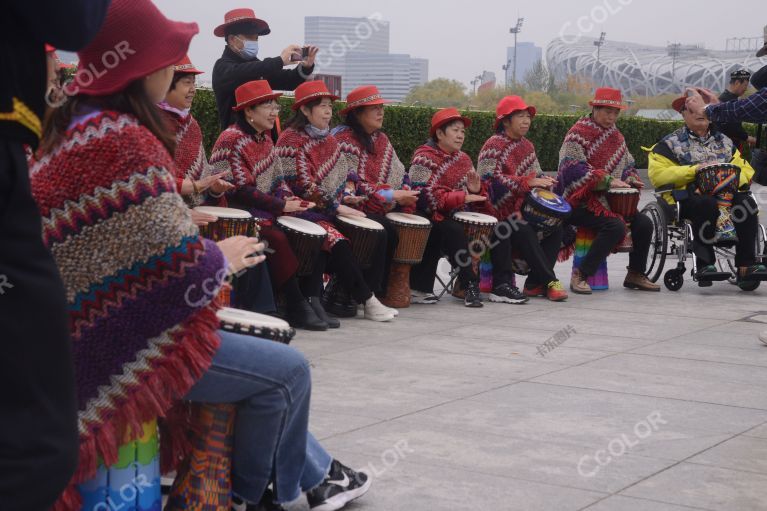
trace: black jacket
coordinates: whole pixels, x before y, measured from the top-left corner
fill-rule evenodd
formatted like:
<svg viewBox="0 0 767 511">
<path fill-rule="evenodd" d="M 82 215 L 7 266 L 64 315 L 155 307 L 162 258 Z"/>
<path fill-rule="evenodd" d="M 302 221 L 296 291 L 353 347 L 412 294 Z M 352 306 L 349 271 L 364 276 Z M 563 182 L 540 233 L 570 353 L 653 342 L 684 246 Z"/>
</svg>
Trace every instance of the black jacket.
<svg viewBox="0 0 767 511">
<path fill-rule="evenodd" d="M 724 123 L 718 124 L 717 128 L 734 142 L 735 146 L 740 146 L 746 142 L 749 136 L 743 127 L 742 123 L 736 122 L 732 122 L 728 123 Z M 728 90 L 726 90 L 719 96 L 719 100 L 722 102 L 736 101 L 740 98 Z"/>
<path fill-rule="evenodd" d="M 41 218 L 30 192 L 29 175 L 22 143 L 37 146 L 39 126 L 45 108 L 46 70 L 44 48 L 46 42 L 63 49 L 76 50 L 87 44 L 99 29 L 109 4 L 108 0 L 19 0 L 4 3 L 0 21 L 0 119 L 0 158 L 0 350 L 0 511 L 38 511 L 48 509 L 68 483 L 76 466 L 78 446 L 76 406 L 66 300 L 59 272 L 51 255 L 42 243 Z M 15 104 L 23 104 L 28 119 L 39 121 L 24 124 L 8 118 Z"/>
<path fill-rule="evenodd" d="M 267 80 L 273 90 L 292 91 L 302 83 L 312 74 L 314 67 L 302 70 L 302 65 L 292 69 L 284 69 L 283 62 L 281 57 L 268 58 L 264 60 L 245 60 L 227 46 L 224 51 L 222 56 L 216 63 L 213 70 L 212 81 L 218 109 L 221 129 L 225 129 L 235 121 L 232 109 L 235 104 L 234 91 L 240 86 L 250 81 L 259 80 Z"/>
</svg>

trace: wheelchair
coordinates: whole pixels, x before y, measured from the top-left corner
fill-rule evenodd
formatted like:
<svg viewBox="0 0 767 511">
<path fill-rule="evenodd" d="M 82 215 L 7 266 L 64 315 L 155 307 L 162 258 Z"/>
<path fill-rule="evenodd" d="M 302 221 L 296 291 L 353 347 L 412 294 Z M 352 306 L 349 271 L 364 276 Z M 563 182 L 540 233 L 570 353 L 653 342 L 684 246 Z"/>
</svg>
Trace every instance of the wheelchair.
<svg viewBox="0 0 767 511">
<path fill-rule="evenodd" d="M 669 291 L 679 291 L 683 286 L 687 270 L 686 263 L 688 256 L 692 259 L 691 277 L 697 282 L 697 263 L 692 247 L 696 234 L 690 222 L 682 219 L 679 201 L 685 199 L 689 192 L 674 190 L 673 186 L 660 188 L 655 191 L 656 201 L 648 204 L 641 212 L 652 220 L 653 228 L 647 269 L 647 278 L 656 283 L 663 274 L 663 283 Z M 718 272 L 710 274 L 706 281 L 727 281 L 733 285 L 738 285 L 737 278 L 738 269 L 735 264 L 735 247 L 731 244 L 714 244 L 714 250 Z M 767 260 L 765 248 L 767 233 L 766 226 L 759 224 L 756 243 L 757 264 L 764 264 Z M 743 291 L 752 292 L 759 288 L 761 281 L 756 280 L 739 283 Z M 677 266 L 664 272 L 667 257 L 677 258 Z M 677 203 L 672 205 L 665 201 L 661 195 L 671 191 Z"/>
</svg>

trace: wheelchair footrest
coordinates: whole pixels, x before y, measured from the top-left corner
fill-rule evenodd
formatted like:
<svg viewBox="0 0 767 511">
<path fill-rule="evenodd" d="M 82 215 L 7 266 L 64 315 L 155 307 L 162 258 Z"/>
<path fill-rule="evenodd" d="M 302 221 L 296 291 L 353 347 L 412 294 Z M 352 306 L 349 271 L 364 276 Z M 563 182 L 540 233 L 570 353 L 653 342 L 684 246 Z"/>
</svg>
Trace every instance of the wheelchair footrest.
<svg viewBox="0 0 767 511">
<path fill-rule="evenodd" d="M 697 281 L 711 282 L 715 282 L 726 281 L 733 277 L 732 273 L 726 272 L 709 272 L 697 276 Z"/>
<path fill-rule="evenodd" d="M 761 272 L 756 272 L 744 277 L 743 277 L 738 280 L 745 282 L 763 282 L 767 281 L 767 273 Z"/>
</svg>

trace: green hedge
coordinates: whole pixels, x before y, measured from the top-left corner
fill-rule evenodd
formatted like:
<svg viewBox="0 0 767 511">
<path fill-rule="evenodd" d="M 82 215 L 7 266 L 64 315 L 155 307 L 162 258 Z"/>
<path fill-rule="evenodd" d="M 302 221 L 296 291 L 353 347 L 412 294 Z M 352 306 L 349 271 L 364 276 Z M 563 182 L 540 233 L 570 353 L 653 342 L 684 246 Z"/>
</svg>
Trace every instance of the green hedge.
<svg viewBox="0 0 767 511">
<path fill-rule="evenodd" d="M 384 130 L 390 138 L 401 159 L 407 164 L 416 148 L 425 142 L 428 136 L 431 118 L 436 110 L 428 107 L 409 107 L 393 106 L 386 109 Z M 535 144 L 542 167 L 549 172 L 557 169 L 559 151 L 565 135 L 579 117 L 571 115 L 541 115 L 535 118 L 528 138 Z M 640 147 L 651 145 L 680 126 L 681 122 L 655 121 L 633 117 L 624 117 L 619 119 L 618 124 L 628 143 L 630 151 L 636 157 L 638 168 L 647 168 L 647 155 Z M 211 90 L 198 90 L 192 110 L 193 114 L 200 124 L 204 135 L 206 149 L 209 153 L 219 133 L 218 118 L 214 95 Z M 482 146 L 492 133 L 494 115 L 489 112 L 473 112 L 465 114 L 474 122 L 468 131 L 464 149 L 475 161 Z M 281 120 L 285 121 L 291 114 L 290 106 L 293 98 L 282 98 Z M 335 106 L 336 114 L 334 124 L 340 123 L 337 112 L 345 105 L 338 101 Z"/>
</svg>

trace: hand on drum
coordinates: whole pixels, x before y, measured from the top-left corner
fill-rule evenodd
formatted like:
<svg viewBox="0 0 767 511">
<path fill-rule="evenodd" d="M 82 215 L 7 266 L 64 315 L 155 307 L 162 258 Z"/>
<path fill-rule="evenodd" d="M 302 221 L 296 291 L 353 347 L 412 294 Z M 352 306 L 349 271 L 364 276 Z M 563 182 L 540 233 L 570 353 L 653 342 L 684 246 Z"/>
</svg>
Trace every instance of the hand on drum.
<svg viewBox="0 0 767 511">
<path fill-rule="evenodd" d="M 402 206 L 414 206 L 416 203 L 420 194 L 420 191 L 402 190 L 395 190 L 393 194 L 393 198 L 396 203 Z"/>
<path fill-rule="evenodd" d="M 355 206 L 360 204 L 363 203 L 366 199 L 366 197 L 362 197 L 350 195 L 351 196 L 345 196 L 343 200 L 344 204 L 351 206 Z"/>
<path fill-rule="evenodd" d="M 465 198 L 465 203 L 468 204 L 474 203 L 483 202 L 487 201 L 487 198 L 484 196 L 472 194 L 467 194 Z"/>
<path fill-rule="evenodd" d="M 481 179 L 479 175 L 475 170 L 471 170 L 467 175 L 467 187 L 468 191 L 472 194 L 478 194 L 481 190 Z"/>
<path fill-rule="evenodd" d="M 284 209 L 283 210 L 284 213 L 290 213 L 303 212 L 316 207 L 315 203 L 306 201 L 299 199 L 294 198 L 286 200 Z"/>
<path fill-rule="evenodd" d="M 202 226 L 206 226 L 210 223 L 216 222 L 218 219 L 218 217 L 206 213 L 202 213 L 192 209 L 190 210 L 193 223 L 198 227 Z"/>
<path fill-rule="evenodd" d="M 366 217 L 365 213 L 361 211 L 352 208 L 345 205 L 340 205 L 337 210 L 338 215 L 354 216 L 361 217 Z"/>
<path fill-rule="evenodd" d="M 220 173 L 205 177 L 195 182 L 197 190 L 201 193 L 207 191 L 209 188 L 213 193 L 220 194 L 226 192 L 234 188 L 234 185 L 222 179 L 226 173 Z"/>
<path fill-rule="evenodd" d="M 544 176 L 539 178 L 538 177 L 532 178 L 528 181 L 528 185 L 532 188 L 536 188 L 551 189 L 556 184 L 556 180 L 548 176 Z"/>
<path fill-rule="evenodd" d="M 612 188 L 616 188 L 620 189 L 631 188 L 631 185 L 621 180 L 617 179 L 613 179 L 610 184 L 611 189 Z"/>
<path fill-rule="evenodd" d="M 265 245 L 256 238 L 252 238 L 243 236 L 237 236 L 217 242 L 217 245 L 224 255 L 227 261 L 229 274 L 235 274 L 241 271 L 259 264 L 265 260 L 266 256 L 260 255 L 265 249 Z"/>
</svg>

